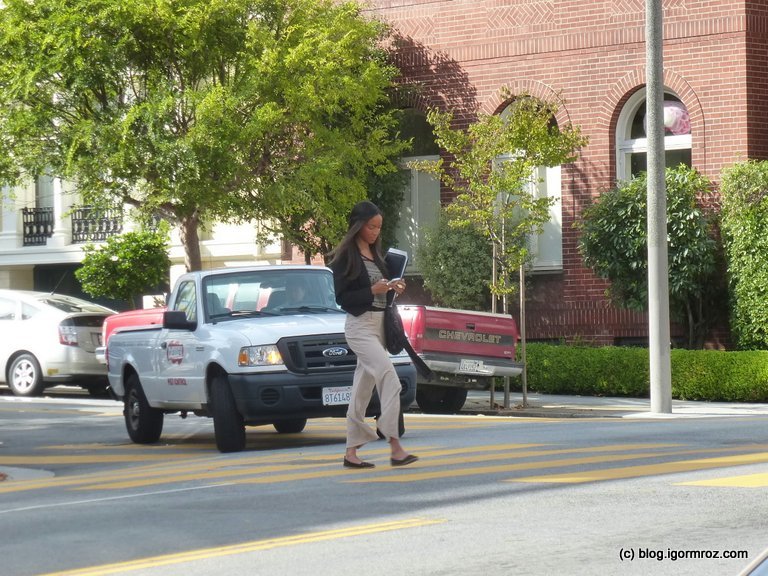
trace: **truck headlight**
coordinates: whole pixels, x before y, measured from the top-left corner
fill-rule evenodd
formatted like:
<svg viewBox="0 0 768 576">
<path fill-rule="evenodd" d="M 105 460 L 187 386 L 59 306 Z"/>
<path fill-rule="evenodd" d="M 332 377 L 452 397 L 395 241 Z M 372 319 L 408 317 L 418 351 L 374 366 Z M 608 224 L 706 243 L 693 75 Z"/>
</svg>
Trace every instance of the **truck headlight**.
<svg viewBox="0 0 768 576">
<path fill-rule="evenodd" d="M 238 357 L 238 365 L 242 367 L 255 366 L 267 366 L 284 364 L 280 353 L 275 345 L 268 345 L 266 346 L 254 346 L 241 348 Z"/>
</svg>

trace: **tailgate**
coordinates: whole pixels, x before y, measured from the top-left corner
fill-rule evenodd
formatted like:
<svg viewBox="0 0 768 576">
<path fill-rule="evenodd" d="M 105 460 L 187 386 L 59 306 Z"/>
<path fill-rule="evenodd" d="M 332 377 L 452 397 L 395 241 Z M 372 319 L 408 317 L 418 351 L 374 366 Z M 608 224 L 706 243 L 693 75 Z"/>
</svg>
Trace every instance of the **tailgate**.
<svg viewBox="0 0 768 576">
<path fill-rule="evenodd" d="M 517 327 L 514 318 L 508 315 L 433 307 L 399 305 L 407 334 L 412 335 L 421 332 L 419 346 L 421 353 L 445 353 L 460 356 L 472 356 L 505 359 L 515 361 L 515 348 L 518 337 Z M 416 328 L 414 322 L 419 313 L 424 315 L 423 326 Z"/>
</svg>

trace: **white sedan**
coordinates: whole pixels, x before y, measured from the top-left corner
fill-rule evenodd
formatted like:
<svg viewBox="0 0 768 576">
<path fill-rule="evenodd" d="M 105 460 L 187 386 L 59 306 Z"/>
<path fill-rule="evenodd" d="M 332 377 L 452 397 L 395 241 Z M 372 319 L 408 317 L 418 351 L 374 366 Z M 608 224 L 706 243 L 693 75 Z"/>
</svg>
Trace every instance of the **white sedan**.
<svg viewBox="0 0 768 576">
<path fill-rule="evenodd" d="M 63 383 L 74 383 L 96 394 L 105 391 L 108 384 L 105 366 L 97 361 L 94 350 L 100 345 L 102 323 L 105 318 L 116 312 L 109 308 L 67 295 L 17 290 L 0 290 L 0 382 L 5 382 L 16 396 L 39 396 L 45 387 Z"/>
</svg>

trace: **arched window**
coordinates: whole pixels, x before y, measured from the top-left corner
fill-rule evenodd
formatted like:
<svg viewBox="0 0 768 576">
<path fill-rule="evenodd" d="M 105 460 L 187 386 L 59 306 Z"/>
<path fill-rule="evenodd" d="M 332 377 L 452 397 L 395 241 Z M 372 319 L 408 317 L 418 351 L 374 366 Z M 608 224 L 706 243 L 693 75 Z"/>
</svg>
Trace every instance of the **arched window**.
<svg viewBox="0 0 768 576">
<path fill-rule="evenodd" d="M 646 91 L 644 87 L 632 95 L 622 109 L 618 119 L 616 135 L 617 169 L 617 179 L 627 180 L 647 170 L 646 101 Z M 691 152 L 692 142 L 690 121 L 687 108 L 674 93 L 665 90 L 664 99 L 664 114 L 665 136 L 664 141 L 666 166 L 673 167 L 683 164 L 691 167 Z"/>
</svg>

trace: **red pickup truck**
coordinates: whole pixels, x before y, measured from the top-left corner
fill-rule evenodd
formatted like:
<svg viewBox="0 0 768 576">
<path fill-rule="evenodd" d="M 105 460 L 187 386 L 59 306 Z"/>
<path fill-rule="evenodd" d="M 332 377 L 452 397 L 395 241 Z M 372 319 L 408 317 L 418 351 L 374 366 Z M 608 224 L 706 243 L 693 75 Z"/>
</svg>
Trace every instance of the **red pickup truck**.
<svg viewBox="0 0 768 576">
<path fill-rule="evenodd" d="M 496 376 L 519 376 L 524 366 L 516 361 L 516 344 L 518 340 L 518 330 L 513 317 L 509 315 L 415 305 L 399 305 L 398 308 L 407 334 L 413 348 L 436 374 L 437 380 L 423 381 L 419 375 L 416 398 L 417 403 L 424 412 L 448 413 L 459 411 L 463 406 L 469 389 L 489 390 L 493 382 L 492 378 Z"/>
<path fill-rule="evenodd" d="M 464 405 L 468 389 L 489 390 L 495 376 L 519 376 L 524 366 L 516 361 L 516 344 L 518 340 L 518 331 L 514 318 L 508 315 L 416 305 L 398 305 L 404 327 L 413 348 L 436 374 L 436 379 L 427 382 L 419 376 L 416 397 L 416 402 L 422 411 L 430 413 L 445 413 L 458 412 Z M 110 335 L 117 329 L 162 324 L 163 307 L 126 312 L 108 317 L 103 324 L 102 340 L 106 346 Z M 97 350 L 97 358 L 104 359 L 104 348 Z"/>
</svg>

